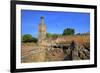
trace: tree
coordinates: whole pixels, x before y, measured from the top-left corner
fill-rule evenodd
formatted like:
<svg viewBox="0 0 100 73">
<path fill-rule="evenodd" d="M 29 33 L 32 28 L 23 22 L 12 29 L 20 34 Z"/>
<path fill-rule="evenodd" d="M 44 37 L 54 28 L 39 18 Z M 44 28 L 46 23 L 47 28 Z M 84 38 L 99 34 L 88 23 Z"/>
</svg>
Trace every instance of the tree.
<svg viewBox="0 0 100 73">
<path fill-rule="evenodd" d="M 30 42 L 32 38 L 32 35 L 30 34 L 26 34 L 22 36 L 22 41 L 25 42 Z"/>
<path fill-rule="evenodd" d="M 63 35 L 74 35 L 75 31 L 75 30 L 71 28 L 68 28 L 64 29 L 62 36 Z"/>
<path fill-rule="evenodd" d="M 38 41 L 37 38 L 33 37 L 31 37 L 33 38 L 29 41 L 32 42 L 36 43 Z"/>
</svg>

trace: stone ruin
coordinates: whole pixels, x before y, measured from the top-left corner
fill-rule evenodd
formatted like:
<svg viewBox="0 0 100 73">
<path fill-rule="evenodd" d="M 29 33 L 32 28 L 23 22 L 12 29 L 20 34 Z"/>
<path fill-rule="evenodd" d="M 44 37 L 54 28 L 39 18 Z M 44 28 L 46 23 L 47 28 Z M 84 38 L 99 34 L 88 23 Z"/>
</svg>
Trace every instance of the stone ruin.
<svg viewBox="0 0 100 73">
<path fill-rule="evenodd" d="M 81 45 L 77 44 L 75 43 L 77 42 L 73 41 L 69 44 L 71 45 L 67 45 L 67 43 L 65 47 L 58 47 L 58 45 L 56 45 L 56 49 L 53 45 L 56 43 L 52 41 L 55 41 L 53 40 L 49 41 L 51 42 L 47 42 L 48 40 L 46 37 L 46 27 L 44 22 L 44 18 L 42 15 L 41 18 L 40 23 L 38 29 L 39 34 L 37 35 L 39 35 L 38 38 L 38 43 L 39 49 L 37 50 L 41 51 L 42 51 L 42 52 L 38 54 L 38 61 L 42 62 L 45 61 L 49 61 L 64 60 L 76 60 L 89 59 L 90 57 L 90 53 L 88 49 L 86 49 L 84 45 Z M 59 55 L 60 54 L 62 55 L 58 56 L 59 58 L 54 57 L 57 55 Z M 90 48 L 89 46 L 88 48 Z M 48 59 L 47 57 L 48 55 Z"/>
</svg>

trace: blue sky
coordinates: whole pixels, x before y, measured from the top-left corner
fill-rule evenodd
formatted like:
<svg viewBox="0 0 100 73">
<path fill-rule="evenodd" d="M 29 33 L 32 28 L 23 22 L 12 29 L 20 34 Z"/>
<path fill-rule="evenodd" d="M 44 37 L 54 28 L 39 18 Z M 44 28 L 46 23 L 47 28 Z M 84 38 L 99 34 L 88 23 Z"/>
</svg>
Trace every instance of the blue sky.
<svg viewBox="0 0 100 73">
<path fill-rule="evenodd" d="M 34 37 L 37 37 L 38 35 L 38 26 L 40 22 L 40 17 L 43 16 L 44 16 L 44 21 L 46 26 L 46 30 L 49 34 L 50 33 L 62 34 L 64 29 L 67 28 L 71 28 L 75 29 L 75 33 L 82 33 L 89 32 L 90 30 L 90 14 L 88 13 L 84 13 L 80 12 L 82 13 L 76 12 L 59 12 L 47 11 L 43 11 L 27 10 L 21 10 L 21 23 L 22 35 L 26 34 L 30 34 Z"/>
</svg>

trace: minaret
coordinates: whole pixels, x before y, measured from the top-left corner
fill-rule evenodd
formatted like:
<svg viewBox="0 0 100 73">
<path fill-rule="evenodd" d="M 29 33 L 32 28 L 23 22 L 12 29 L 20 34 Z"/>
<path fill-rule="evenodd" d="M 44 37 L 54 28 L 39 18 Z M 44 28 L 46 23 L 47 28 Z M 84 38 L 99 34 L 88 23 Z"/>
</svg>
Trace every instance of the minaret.
<svg viewBox="0 0 100 73">
<path fill-rule="evenodd" d="M 36 49 L 40 52 L 37 54 L 36 55 L 36 62 L 42 62 L 46 61 L 46 49 L 45 45 L 46 41 L 45 43 L 46 37 L 46 27 L 44 23 L 44 17 L 42 15 L 40 18 L 40 23 L 38 29 L 38 48 Z"/>
<path fill-rule="evenodd" d="M 44 23 L 44 17 L 42 15 L 40 18 L 40 23 L 38 29 L 39 34 L 38 35 L 38 42 L 39 44 L 43 44 L 45 42 L 46 36 L 46 27 Z"/>
</svg>

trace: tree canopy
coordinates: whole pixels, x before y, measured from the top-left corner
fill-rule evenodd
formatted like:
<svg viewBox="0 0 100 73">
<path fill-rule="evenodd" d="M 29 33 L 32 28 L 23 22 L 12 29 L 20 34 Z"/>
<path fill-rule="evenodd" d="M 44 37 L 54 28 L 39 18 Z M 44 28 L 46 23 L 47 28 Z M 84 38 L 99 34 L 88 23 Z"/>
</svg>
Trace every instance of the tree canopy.
<svg viewBox="0 0 100 73">
<path fill-rule="evenodd" d="M 70 28 L 65 28 L 62 35 L 74 35 L 75 31 L 74 29 Z"/>
<path fill-rule="evenodd" d="M 37 42 L 37 38 L 31 36 L 33 35 L 30 34 L 26 34 L 22 36 L 22 42 Z"/>
</svg>

